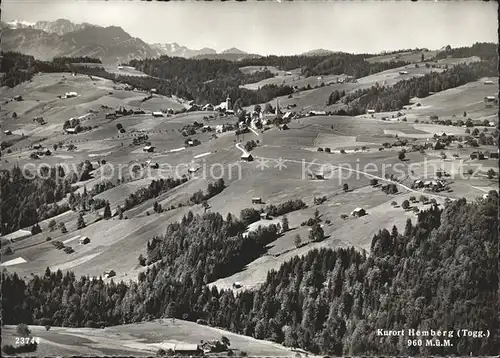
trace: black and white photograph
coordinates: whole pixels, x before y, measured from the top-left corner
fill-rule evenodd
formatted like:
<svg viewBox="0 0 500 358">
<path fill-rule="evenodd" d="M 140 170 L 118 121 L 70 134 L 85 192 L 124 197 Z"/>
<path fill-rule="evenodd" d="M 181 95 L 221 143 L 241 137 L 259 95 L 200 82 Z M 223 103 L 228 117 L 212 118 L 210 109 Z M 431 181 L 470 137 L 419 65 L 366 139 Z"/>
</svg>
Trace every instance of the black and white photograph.
<svg viewBox="0 0 500 358">
<path fill-rule="evenodd" d="M 5 0 L 1 2 L 0 49 L 1 357 L 280 357 L 309 358 L 352 357 L 482 357 L 499 355 L 499 119 L 498 2 L 477 0 L 361 1 L 328 0 L 208 1 L 69 0 Z"/>
</svg>

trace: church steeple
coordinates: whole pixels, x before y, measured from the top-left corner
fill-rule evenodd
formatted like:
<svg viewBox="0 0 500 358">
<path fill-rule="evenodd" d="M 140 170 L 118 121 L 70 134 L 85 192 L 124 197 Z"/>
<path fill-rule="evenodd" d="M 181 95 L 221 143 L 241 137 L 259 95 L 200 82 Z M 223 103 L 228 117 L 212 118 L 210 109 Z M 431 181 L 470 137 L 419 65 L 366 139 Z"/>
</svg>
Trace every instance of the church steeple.
<svg viewBox="0 0 500 358">
<path fill-rule="evenodd" d="M 229 95 L 228 93 L 226 100 L 226 109 L 229 110 L 231 109 L 231 100 Z"/>
<path fill-rule="evenodd" d="M 279 116 L 280 114 L 279 103 L 279 99 L 277 98 L 275 113 L 276 116 Z"/>
</svg>

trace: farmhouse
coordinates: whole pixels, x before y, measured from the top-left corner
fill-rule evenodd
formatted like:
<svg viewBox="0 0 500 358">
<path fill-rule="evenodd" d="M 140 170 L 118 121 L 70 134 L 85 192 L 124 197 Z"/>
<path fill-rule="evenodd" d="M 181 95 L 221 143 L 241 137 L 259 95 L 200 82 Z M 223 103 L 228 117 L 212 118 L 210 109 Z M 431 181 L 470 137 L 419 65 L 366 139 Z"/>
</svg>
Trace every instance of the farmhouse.
<svg viewBox="0 0 500 358">
<path fill-rule="evenodd" d="M 256 197 L 252 198 L 252 204 L 262 204 L 262 199 L 259 197 Z"/>
<path fill-rule="evenodd" d="M 222 133 L 226 131 L 226 126 L 224 125 L 217 125 L 216 128 L 216 133 Z"/>
<path fill-rule="evenodd" d="M 288 119 L 292 117 L 292 112 L 286 112 L 283 116 L 282 118 L 284 119 Z"/>
<path fill-rule="evenodd" d="M 149 165 L 149 167 L 153 169 L 157 169 L 159 168 L 159 164 L 156 162 L 150 162 Z"/>
<path fill-rule="evenodd" d="M 401 75 L 405 75 L 408 74 L 408 71 L 399 71 L 400 76 Z"/>
<path fill-rule="evenodd" d="M 78 240 L 79 244 L 80 244 L 84 245 L 89 243 L 90 241 L 91 240 L 87 237 L 84 236 L 82 237 Z"/>
<path fill-rule="evenodd" d="M 187 112 L 199 111 L 200 109 L 200 107 L 196 104 L 192 104 L 194 105 L 190 105 L 190 106 L 187 110 Z"/>
<path fill-rule="evenodd" d="M 69 98 L 76 97 L 78 96 L 77 92 L 68 92 L 64 94 L 65 98 Z"/>
<path fill-rule="evenodd" d="M 326 111 L 311 111 L 307 114 L 310 116 L 322 116 L 326 115 Z"/>
<path fill-rule="evenodd" d="M 23 97 L 19 95 L 16 95 L 14 98 L 15 101 L 22 101 L 23 99 Z"/>
<path fill-rule="evenodd" d="M 65 129 L 66 133 L 71 134 L 75 134 L 77 133 L 76 128 L 67 128 Z"/>
<path fill-rule="evenodd" d="M 375 112 L 375 110 L 373 109 L 368 109 L 367 112 L 367 114 L 374 114 Z"/>
<path fill-rule="evenodd" d="M 261 213 L 260 216 L 261 220 L 270 220 L 271 218 L 269 214 L 267 213 Z"/>
<path fill-rule="evenodd" d="M 470 159 L 473 160 L 475 159 L 480 160 L 484 159 L 484 154 L 481 152 L 472 152 L 470 155 Z"/>
<path fill-rule="evenodd" d="M 193 146 L 194 144 L 193 140 L 189 139 L 187 142 L 188 146 Z"/>
<path fill-rule="evenodd" d="M 5 130 L 4 133 L 4 135 L 12 135 L 12 134 L 11 130 Z"/>
<path fill-rule="evenodd" d="M 191 175 L 192 174 L 198 171 L 199 169 L 199 167 L 192 167 L 188 169 L 188 171 Z"/>
<path fill-rule="evenodd" d="M 324 180 L 324 174 L 322 173 L 315 173 L 314 176 L 315 179 L 320 180 Z"/>
<path fill-rule="evenodd" d="M 483 82 L 485 83 L 483 84 L 490 85 L 494 84 L 495 83 L 491 80 L 487 80 Z"/>
<path fill-rule="evenodd" d="M 196 355 L 201 353 L 201 351 L 198 345 L 196 344 L 175 344 L 173 349 L 174 353 L 176 353 L 180 355 Z"/>
<path fill-rule="evenodd" d="M 11 242 L 13 242 L 24 239 L 28 237 L 32 236 L 32 235 L 31 231 L 25 230 L 20 229 L 12 233 L 6 235 L 1 238 L 3 238 L 8 240 Z"/>
<path fill-rule="evenodd" d="M 205 105 L 202 108 L 202 110 L 207 111 L 212 111 L 214 110 L 214 106 L 211 104 L 209 103 Z"/>
<path fill-rule="evenodd" d="M 154 88 L 150 90 L 150 92 L 151 94 L 156 93 L 157 93 L 157 90 Z"/>
<path fill-rule="evenodd" d="M 154 148 L 156 147 L 153 146 L 145 146 L 143 149 L 144 152 L 154 152 Z"/>
<path fill-rule="evenodd" d="M 366 215 L 366 213 L 365 209 L 361 208 L 357 207 L 359 208 L 354 209 L 351 213 L 351 217 L 352 216 L 360 217 Z"/>
<path fill-rule="evenodd" d="M 239 282 L 234 282 L 232 285 L 233 288 L 241 288 L 242 286 L 243 285 Z"/>
<path fill-rule="evenodd" d="M 160 111 L 154 111 L 156 112 L 152 112 L 153 117 L 163 117 L 163 113 Z"/>
<path fill-rule="evenodd" d="M 416 180 L 413 185 L 414 188 L 420 188 L 424 186 L 424 184 L 422 180 Z"/>
<path fill-rule="evenodd" d="M 116 274 L 114 270 L 108 270 L 104 272 L 104 278 L 110 278 L 116 276 Z"/>
<path fill-rule="evenodd" d="M 242 154 L 241 159 L 241 160 L 249 162 L 253 161 L 253 156 L 249 153 L 244 153 L 246 154 Z"/>
</svg>

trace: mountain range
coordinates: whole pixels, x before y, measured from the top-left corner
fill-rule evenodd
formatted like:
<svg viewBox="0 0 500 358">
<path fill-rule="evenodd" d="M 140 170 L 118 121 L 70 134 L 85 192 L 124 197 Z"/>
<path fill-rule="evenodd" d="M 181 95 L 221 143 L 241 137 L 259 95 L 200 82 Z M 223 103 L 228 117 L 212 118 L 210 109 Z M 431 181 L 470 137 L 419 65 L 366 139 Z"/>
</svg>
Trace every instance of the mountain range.
<svg viewBox="0 0 500 358">
<path fill-rule="evenodd" d="M 7 51 L 15 51 L 31 55 L 40 60 L 49 60 L 54 57 L 67 56 L 84 56 L 100 58 L 103 63 L 108 64 L 126 63 L 133 59 L 152 58 L 162 56 L 202 59 L 223 59 L 231 61 L 239 61 L 243 59 L 260 57 L 260 55 L 247 53 L 234 47 L 218 53 L 215 49 L 205 47 L 197 50 L 188 48 L 177 43 L 159 43 L 149 44 L 138 38 L 134 38 L 120 27 L 113 26 L 105 27 L 94 25 L 88 23 L 76 24 L 66 19 L 59 19 L 55 21 L 39 21 L 32 23 L 21 21 L 1 22 L 0 27 L 2 31 L 2 50 Z M 318 49 L 302 54 L 308 56 L 327 55 L 334 52 L 328 50 Z"/>
</svg>

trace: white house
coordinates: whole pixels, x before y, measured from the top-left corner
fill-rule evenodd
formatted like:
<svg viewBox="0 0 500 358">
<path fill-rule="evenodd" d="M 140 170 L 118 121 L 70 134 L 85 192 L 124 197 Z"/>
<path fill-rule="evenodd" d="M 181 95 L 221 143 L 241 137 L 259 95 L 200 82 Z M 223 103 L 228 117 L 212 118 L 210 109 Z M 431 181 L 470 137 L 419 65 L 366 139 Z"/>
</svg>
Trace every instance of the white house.
<svg viewBox="0 0 500 358">
<path fill-rule="evenodd" d="M 242 154 L 241 159 L 241 160 L 246 161 L 248 162 L 253 161 L 253 156 L 249 153 L 244 153 L 246 154 Z"/>
<path fill-rule="evenodd" d="M 483 82 L 485 83 L 483 84 L 490 85 L 494 84 L 495 83 L 491 80 L 487 80 Z"/>
<path fill-rule="evenodd" d="M 326 115 L 326 111 L 311 111 L 310 110 L 309 115 L 318 116 L 322 115 Z"/>
<path fill-rule="evenodd" d="M 153 117 L 163 117 L 163 113 L 160 111 L 154 111 L 156 112 L 152 112 Z"/>
<path fill-rule="evenodd" d="M 374 114 L 375 112 L 375 110 L 373 109 L 368 109 L 367 112 L 367 114 Z"/>
<path fill-rule="evenodd" d="M 66 133 L 72 134 L 76 134 L 77 133 L 76 128 L 67 128 L 65 129 Z"/>
<path fill-rule="evenodd" d="M 408 71 L 399 71 L 400 76 L 401 75 L 405 75 L 408 74 Z"/>
<path fill-rule="evenodd" d="M 78 96 L 77 92 L 67 92 L 65 95 L 66 99 L 67 98 L 77 97 Z"/>
</svg>

